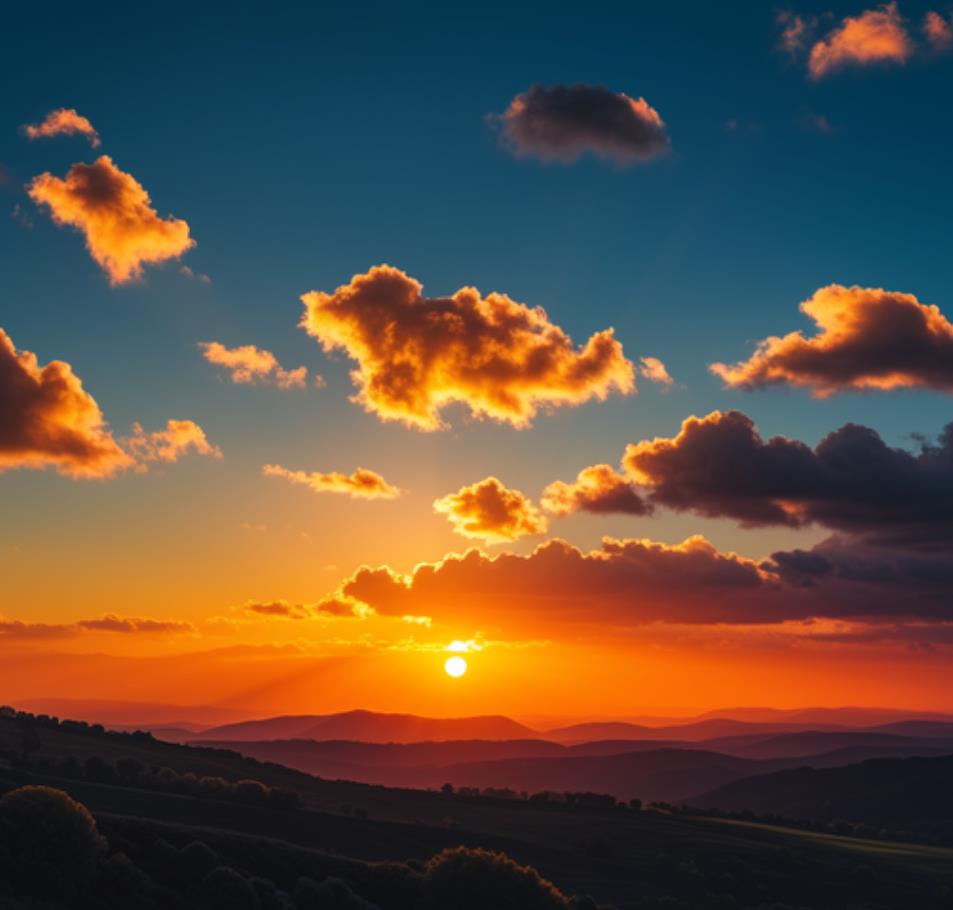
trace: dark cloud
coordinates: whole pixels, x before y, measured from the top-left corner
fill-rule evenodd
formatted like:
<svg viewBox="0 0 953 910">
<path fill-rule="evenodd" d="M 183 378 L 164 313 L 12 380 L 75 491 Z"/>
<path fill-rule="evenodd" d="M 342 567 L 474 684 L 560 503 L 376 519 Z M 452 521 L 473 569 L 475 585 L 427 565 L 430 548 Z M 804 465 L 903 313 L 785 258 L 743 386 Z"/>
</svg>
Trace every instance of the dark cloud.
<svg viewBox="0 0 953 910">
<path fill-rule="evenodd" d="M 496 119 L 501 123 L 504 141 L 520 155 L 533 155 L 547 161 L 573 162 L 587 152 L 625 164 L 648 160 L 666 152 L 671 147 L 665 126 L 657 111 L 642 98 L 635 99 L 599 86 L 581 85 L 544 87 L 537 84 L 514 98 L 505 112 Z"/>
<path fill-rule="evenodd" d="M 921 442 L 918 453 L 888 446 L 873 429 L 850 423 L 827 435 L 815 448 L 784 437 L 763 440 L 750 418 L 740 412 L 714 412 L 703 418 L 687 418 L 677 436 L 628 445 L 622 462 L 633 478 L 649 490 L 648 498 L 654 504 L 713 517 L 730 517 L 748 526 L 778 525 L 796 527 L 812 523 L 849 533 L 871 544 L 899 546 L 941 546 L 953 541 L 953 423 L 945 428 L 936 444 Z"/>
</svg>

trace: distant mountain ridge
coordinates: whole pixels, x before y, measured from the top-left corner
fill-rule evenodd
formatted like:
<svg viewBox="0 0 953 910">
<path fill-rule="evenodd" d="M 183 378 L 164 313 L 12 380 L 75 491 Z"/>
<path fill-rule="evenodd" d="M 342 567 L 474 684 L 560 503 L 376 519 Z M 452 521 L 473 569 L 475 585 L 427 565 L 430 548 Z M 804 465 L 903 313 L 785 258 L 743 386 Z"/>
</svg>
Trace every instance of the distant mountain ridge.
<svg viewBox="0 0 953 910">
<path fill-rule="evenodd" d="M 210 728 L 193 738 L 208 742 L 219 740 L 248 741 L 283 739 L 350 740 L 371 743 L 394 743 L 437 742 L 453 740 L 506 740 L 543 739 L 540 733 L 501 715 L 493 715 L 456 718 L 429 718 L 408 714 L 389 714 L 360 710 L 336 714 L 288 716 L 241 722 Z"/>
</svg>

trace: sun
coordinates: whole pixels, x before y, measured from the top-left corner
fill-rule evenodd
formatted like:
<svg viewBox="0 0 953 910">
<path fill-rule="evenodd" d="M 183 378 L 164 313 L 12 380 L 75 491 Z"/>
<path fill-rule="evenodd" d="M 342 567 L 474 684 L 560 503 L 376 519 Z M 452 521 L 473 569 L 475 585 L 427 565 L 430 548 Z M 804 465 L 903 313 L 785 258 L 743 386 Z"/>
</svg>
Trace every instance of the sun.
<svg viewBox="0 0 953 910">
<path fill-rule="evenodd" d="M 468 666 L 466 661 L 462 656 L 450 656 L 444 663 L 445 672 L 451 677 L 458 678 L 462 676 L 467 672 Z"/>
</svg>

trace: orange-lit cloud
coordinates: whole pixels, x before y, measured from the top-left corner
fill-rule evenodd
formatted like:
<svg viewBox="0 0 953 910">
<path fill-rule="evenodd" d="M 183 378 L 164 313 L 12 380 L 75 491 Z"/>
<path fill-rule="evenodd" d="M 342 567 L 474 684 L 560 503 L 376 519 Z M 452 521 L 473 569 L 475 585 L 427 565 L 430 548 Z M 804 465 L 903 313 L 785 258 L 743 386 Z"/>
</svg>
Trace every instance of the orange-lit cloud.
<svg viewBox="0 0 953 910">
<path fill-rule="evenodd" d="M 593 335 L 582 349 L 576 349 L 566 332 L 551 322 L 543 308 L 530 308 L 496 292 L 483 298 L 475 288 L 463 288 L 447 298 L 423 298 L 421 284 L 395 268 L 379 265 L 330 294 L 315 291 L 302 295 L 305 311 L 300 325 L 328 351 L 342 350 L 359 363 L 351 375 L 359 390 L 355 400 L 384 420 L 400 421 L 421 431 L 445 428 L 441 410 L 455 402 L 463 403 L 475 417 L 485 416 L 520 428 L 528 426 L 540 408 L 579 404 L 593 398 L 603 400 L 613 391 L 634 392 L 634 370 L 610 328 Z"/>
<path fill-rule="evenodd" d="M 74 226 L 85 234 L 88 252 L 107 274 L 110 284 L 119 285 L 141 278 L 144 264 L 159 263 L 179 257 L 196 244 L 189 236 L 189 226 L 184 220 L 160 217 L 152 206 L 149 195 L 133 176 L 118 169 L 109 156 L 102 156 L 90 165 L 79 163 L 73 165 L 64 180 L 47 173 L 40 174 L 28 185 L 28 193 L 35 202 L 49 207 L 53 219 L 57 224 Z"/>
<path fill-rule="evenodd" d="M 777 14 L 776 20 L 781 29 L 779 42 L 782 49 L 790 54 L 796 54 L 803 49 L 812 29 L 812 24 L 802 16 L 789 11 L 782 11 Z"/>
<path fill-rule="evenodd" d="M 195 421 L 169 419 L 165 429 L 146 433 L 139 423 L 133 424 L 133 435 L 124 440 L 125 447 L 134 456 L 139 470 L 146 470 L 148 464 L 155 462 L 175 462 L 184 455 L 190 452 L 200 455 L 222 458 L 221 450 L 207 440 L 204 430 Z"/>
<path fill-rule="evenodd" d="M 276 619 L 305 620 L 323 616 L 328 617 L 346 617 L 363 619 L 374 613 L 368 606 L 346 595 L 340 594 L 331 594 L 312 604 L 291 603 L 285 600 L 269 601 L 248 601 L 241 607 L 242 611 L 259 617 Z"/>
<path fill-rule="evenodd" d="M 156 619 L 137 617 L 123 617 L 108 613 L 98 618 L 79 620 L 73 623 L 38 623 L 9 619 L 0 615 L 0 639 L 39 640 L 60 639 L 74 637 L 84 632 L 106 632 L 127 635 L 167 635 L 190 634 L 195 633 L 195 628 L 191 623 L 177 620 Z"/>
<path fill-rule="evenodd" d="M 436 512 L 446 515 L 453 525 L 455 532 L 469 538 L 482 540 L 488 543 L 497 543 L 515 540 L 525 536 L 541 534 L 546 531 L 547 522 L 528 498 L 519 491 L 507 489 L 497 477 L 490 476 L 479 482 L 462 488 L 435 501 L 433 507 Z"/>
<path fill-rule="evenodd" d="M 921 304 L 914 295 L 880 289 L 832 285 L 820 289 L 799 308 L 817 324 L 819 332 L 809 339 L 798 331 L 761 341 L 751 359 L 732 365 L 714 363 L 710 369 L 729 386 L 751 389 L 782 383 L 810 387 L 817 398 L 849 389 L 889 389 L 916 387 L 953 392 L 953 327 L 936 306 Z"/>
<path fill-rule="evenodd" d="M 41 123 L 34 125 L 26 125 L 23 129 L 28 138 L 32 140 L 52 137 L 60 135 L 82 135 L 86 137 L 92 147 L 96 148 L 101 144 L 99 135 L 88 118 L 79 114 L 75 109 L 60 108 L 49 113 Z"/>
<path fill-rule="evenodd" d="M 953 47 L 953 26 L 950 21 L 935 11 L 928 11 L 924 16 L 922 28 L 931 49 L 937 52 L 944 52 Z"/>
<path fill-rule="evenodd" d="M 283 478 L 292 483 L 306 486 L 316 493 L 328 492 L 345 494 L 354 498 L 373 499 L 391 499 L 400 495 L 400 489 L 390 484 L 380 475 L 373 471 L 359 467 L 349 476 L 340 472 L 308 472 L 291 470 L 275 464 L 263 465 L 262 473 L 266 476 Z"/>
<path fill-rule="evenodd" d="M 267 382 L 275 384 L 280 388 L 304 388 L 307 383 L 307 368 L 303 366 L 290 370 L 283 369 L 272 352 L 250 345 L 245 345 L 233 348 L 229 348 L 216 341 L 199 343 L 206 361 L 226 368 L 233 382 L 240 384 L 244 383 Z M 321 378 L 316 376 L 316 381 L 320 384 Z"/>
<path fill-rule="evenodd" d="M 719 552 L 703 538 L 694 537 L 674 546 L 646 540 L 604 539 L 601 548 L 586 553 L 559 539 L 547 541 L 527 556 L 504 553 L 493 558 L 475 550 L 417 566 L 409 577 L 386 568 L 361 568 L 342 585 L 341 592 L 362 601 L 383 615 L 431 615 L 435 621 L 461 621 L 477 627 L 484 623 L 524 625 L 528 620 L 549 625 L 556 622 L 638 624 L 663 618 L 671 621 L 768 622 L 778 618 L 770 602 L 747 597 L 774 583 L 774 577 L 749 559 Z"/>
<path fill-rule="evenodd" d="M 554 515 L 563 516 L 579 511 L 584 511 L 600 514 L 617 513 L 639 515 L 650 514 L 653 506 L 641 496 L 630 478 L 623 476 L 608 464 L 599 464 L 584 468 L 572 484 L 557 480 L 546 487 L 541 498 L 543 508 Z"/>
<path fill-rule="evenodd" d="M 600 86 L 581 85 L 545 87 L 537 84 L 514 98 L 505 112 L 496 119 L 503 125 L 502 138 L 518 154 L 535 156 L 545 161 L 573 162 L 587 152 L 625 164 L 648 160 L 666 152 L 670 145 L 665 126 L 657 111 L 642 98 L 635 99 Z"/>
<path fill-rule="evenodd" d="M 847 66 L 861 66 L 888 62 L 904 64 L 914 53 L 914 45 L 907 32 L 896 3 L 892 2 L 880 7 L 868 10 L 855 17 L 845 17 L 840 25 L 812 46 L 808 60 L 808 72 L 813 79 L 817 80 Z"/>
<path fill-rule="evenodd" d="M 0 431 L 0 473 L 11 468 L 55 468 L 59 473 L 76 477 L 106 477 L 132 465 L 131 457 L 122 450 L 113 437 L 95 400 L 85 390 L 69 364 L 62 361 L 52 361 L 41 368 L 34 354 L 26 351 L 18 352 L 9 336 L 0 329 Z"/>
<path fill-rule="evenodd" d="M 641 357 L 638 371 L 640 375 L 651 382 L 667 387 L 673 386 L 674 382 L 665 365 L 660 359 L 653 357 Z"/>
</svg>

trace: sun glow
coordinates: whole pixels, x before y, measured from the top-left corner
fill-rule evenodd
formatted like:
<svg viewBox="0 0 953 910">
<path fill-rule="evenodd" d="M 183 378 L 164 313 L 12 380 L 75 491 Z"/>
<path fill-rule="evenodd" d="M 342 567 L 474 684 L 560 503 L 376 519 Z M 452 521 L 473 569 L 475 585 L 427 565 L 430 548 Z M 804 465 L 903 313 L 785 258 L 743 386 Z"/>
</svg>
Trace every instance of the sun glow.
<svg viewBox="0 0 953 910">
<path fill-rule="evenodd" d="M 444 664 L 445 671 L 450 677 L 458 678 L 462 676 L 467 672 L 468 666 L 466 660 L 462 657 L 457 655 L 449 657 Z"/>
</svg>

